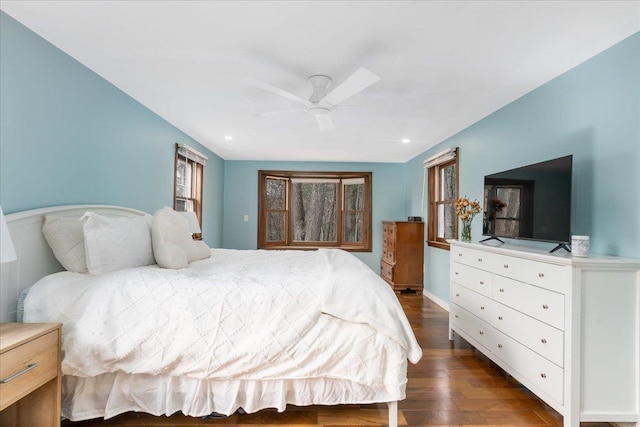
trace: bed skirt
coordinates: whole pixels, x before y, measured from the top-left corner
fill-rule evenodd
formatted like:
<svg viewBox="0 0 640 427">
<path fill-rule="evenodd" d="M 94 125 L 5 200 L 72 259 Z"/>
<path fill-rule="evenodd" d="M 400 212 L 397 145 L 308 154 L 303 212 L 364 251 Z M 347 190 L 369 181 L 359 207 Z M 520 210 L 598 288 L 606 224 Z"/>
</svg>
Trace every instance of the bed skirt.
<svg viewBox="0 0 640 427">
<path fill-rule="evenodd" d="M 62 382 L 62 417 L 74 421 L 78 421 L 96 418 L 110 418 L 129 411 L 143 412 L 158 416 L 174 414 L 179 411 L 188 416 L 204 416 L 214 413 L 231 415 L 241 408 L 249 414 L 267 408 L 274 408 L 283 413 L 287 404 L 299 406 L 321 405 L 388 403 L 405 399 L 405 386 L 391 390 L 382 387 L 378 389 L 343 380 L 324 378 L 273 380 L 212 380 L 177 377 L 142 375 L 130 375 L 123 373 L 109 373 L 95 377 L 87 378 L 64 376 Z"/>
</svg>

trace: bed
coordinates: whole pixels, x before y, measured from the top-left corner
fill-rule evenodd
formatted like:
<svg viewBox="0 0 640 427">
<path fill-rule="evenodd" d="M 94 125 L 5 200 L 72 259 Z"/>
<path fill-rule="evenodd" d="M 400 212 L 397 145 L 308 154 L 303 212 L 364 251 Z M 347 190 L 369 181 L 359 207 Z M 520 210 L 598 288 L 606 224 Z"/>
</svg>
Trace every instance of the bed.
<svg viewBox="0 0 640 427">
<path fill-rule="evenodd" d="M 11 214 L 6 217 L 19 260 L 2 266 L 2 322 L 13 321 L 20 315 L 26 322 L 63 322 L 63 416 L 73 421 L 102 417 L 109 418 L 130 410 L 165 416 L 180 411 L 189 416 L 229 415 L 240 409 L 249 413 L 272 407 L 283 412 L 287 406 L 388 403 L 390 426 L 397 426 L 397 402 L 405 398 L 408 361 L 416 364 L 423 355 L 395 294 L 378 275 L 351 254 L 340 250 L 294 251 L 250 251 L 210 249 L 211 257 L 189 263 L 188 268 L 166 269 L 154 264 L 116 269 L 99 275 L 64 271 L 41 232 L 45 218 L 78 218 L 88 211 L 104 217 L 140 219 L 150 217 L 143 212 L 116 206 L 79 205 L 54 207 Z"/>
</svg>

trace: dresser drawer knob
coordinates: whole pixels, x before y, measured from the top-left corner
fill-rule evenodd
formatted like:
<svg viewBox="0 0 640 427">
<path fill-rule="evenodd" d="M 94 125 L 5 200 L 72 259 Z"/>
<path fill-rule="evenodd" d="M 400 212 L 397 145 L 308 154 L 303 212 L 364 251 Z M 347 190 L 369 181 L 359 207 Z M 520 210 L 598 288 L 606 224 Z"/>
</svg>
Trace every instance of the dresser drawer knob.
<svg viewBox="0 0 640 427">
<path fill-rule="evenodd" d="M 480 281 L 480 283 L 479 281 L 480 285 L 484 285 L 484 281 Z"/>
<path fill-rule="evenodd" d="M 544 273 L 538 273 L 538 277 L 543 278 L 544 277 Z"/>
<path fill-rule="evenodd" d="M 453 316 L 456 318 L 460 318 L 459 317 L 457 314 Z"/>
<path fill-rule="evenodd" d="M 483 310 L 486 308 L 483 306 L 480 307 L 482 311 Z"/>
<path fill-rule="evenodd" d="M 483 331 L 479 331 L 480 336 L 481 335 L 484 335 L 484 332 Z"/>
<path fill-rule="evenodd" d="M 546 373 L 542 373 L 540 374 L 541 378 L 546 378 L 547 377 Z"/>
<path fill-rule="evenodd" d="M 31 364 L 30 364 L 24 369 L 6 378 L 2 379 L 0 379 L 0 384 L 5 384 L 10 382 L 31 370 L 34 369 L 38 366 L 37 363 L 33 363 Z"/>
<path fill-rule="evenodd" d="M 541 342 L 542 344 L 546 344 L 547 342 L 547 340 L 543 338 L 542 337 Z"/>
<path fill-rule="evenodd" d="M 499 292 L 503 293 L 504 292 L 504 288 L 500 288 L 499 291 Z"/>
<path fill-rule="evenodd" d="M 501 349 L 502 348 L 503 348 L 502 344 L 498 344 L 497 347 Z"/>
<path fill-rule="evenodd" d="M 503 317 L 502 316 L 498 316 L 498 320 L 503 320 Z"/>
<path fill-rule="evenodd" d="M 482 262 L 482 258 L 478 258 L 478 262 Z"/>
<path fill-rule="evenodd" d="M 453 274 L 458 275 L 459 275 L 459 271 L 458 273 L 457 271 Z"/>
<path fill-rule="evenodd" d="M 508 264 L 504 264 L 503 266 L 506 270 L 507 268 L 508 270 L 509 266 Z"/>
<path fill-rule="evenodd" d="M 546 310 L 550 307 L 546 304 L 543 304 L 542 307 L 545 311 Z"/>
<path fill-rule="evenodd" d="M 458 256 L 461 257 L 462 255 L 462 253 L 458 253 Z"/>
<path fill-rule="evenodd" d="M 455 296 L 458 297 L 461 295 L 458 293 L 456 293 Z"/>
</svg>

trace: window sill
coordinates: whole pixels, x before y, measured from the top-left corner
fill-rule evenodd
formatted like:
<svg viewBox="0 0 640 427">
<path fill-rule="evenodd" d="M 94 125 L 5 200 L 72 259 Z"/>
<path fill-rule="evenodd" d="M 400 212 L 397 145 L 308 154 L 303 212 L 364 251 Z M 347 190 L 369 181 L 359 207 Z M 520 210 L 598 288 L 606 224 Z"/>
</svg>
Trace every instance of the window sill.
<svg viewBox="0 0 640 427">
<path fill-rule="evenodd" d="M 450 246 L 449 243 L 445 242 L 433 241 L 428 241 L 426 242 L 428 246 L 445 250 L 450 250 Z"/>
</svg>

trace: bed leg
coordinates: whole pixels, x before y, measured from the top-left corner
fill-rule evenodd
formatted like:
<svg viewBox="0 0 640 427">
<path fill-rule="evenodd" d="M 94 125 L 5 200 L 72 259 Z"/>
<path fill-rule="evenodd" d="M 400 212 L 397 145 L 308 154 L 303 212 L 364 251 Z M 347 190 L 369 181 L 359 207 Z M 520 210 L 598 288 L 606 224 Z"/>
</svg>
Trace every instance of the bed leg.
<svg viewBox="0 0 640 427">
<path fill-rule="evenodd" d="M 387 403 L 388 407 L 389 417 L 389 427 L 398 427 L 398 404 L 397 400 L 392 402 Z"/>
</svg>

